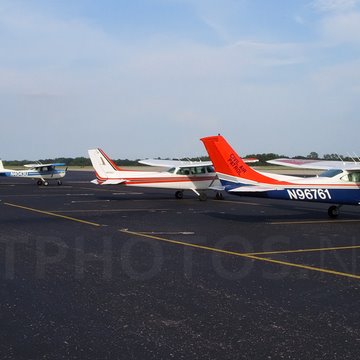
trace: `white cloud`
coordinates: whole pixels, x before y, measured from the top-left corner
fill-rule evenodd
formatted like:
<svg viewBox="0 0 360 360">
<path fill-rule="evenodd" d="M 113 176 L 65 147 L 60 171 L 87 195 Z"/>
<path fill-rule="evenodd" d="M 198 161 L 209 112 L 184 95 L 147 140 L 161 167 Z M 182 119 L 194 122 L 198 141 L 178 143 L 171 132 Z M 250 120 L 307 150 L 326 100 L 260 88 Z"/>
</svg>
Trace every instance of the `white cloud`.
<svg viewBox="0 0 360 360">
<path fill-rule="evenodd" d="M 125 38 L 114 37 L 95 24 L 81 19 L 67 20 L 39 12 L 23 11 L 14 8 L 0 13 L 0 23 L 4 32 L 0 33 L 2 52 L 0 63 L 0 117 L 9 119 L 3 127 L 3 134 L 16 134 L 19 141 L 25 143 L 31 134 L 21 132 L 22 124 L 29 123 L 39 137 L 47 138 L 47 134 L 55 134 L 47 144 L 35 141 L 32 149 L 40 158 L 45 150 L 51 157 L 55 150 L 57 155 L 84 155 L 88 146 L 103 146 L 113 157 L 186 156 L 205 153 L 197 138 L 221 132 L 225 135 L 231 134 L 239 152 L 276 151 L 295 155 L 311 144 L 320 144 L 319 135 L 327 131 L 329 143 L 344 144 L 334 140 L 342 134 L 337 128 L 341 115 L 345 110 L 358 108 L 356 94 L 359 88 L 360 78 L 350 76 L 359 67 L 355 62 L 350 68 L 350 73 L 335 67 L 321 73 L 321 65 L 316 60 L 316 53 L 323 51 L 313 44 L 299 43 L 266 42 L 254 36 L 251 40 L 229 41 L 224 46 L 206 45 L 163 34 L 153 39 L 137 38 L 136 44 Z M 323 37 L 331 39 L 336 37 L 340 40 L 358 34 L 356 13 L 331 14 L 322 19 Z M 227 37 L 226 14 L 217 18 L 215 10 L 203 11 L 214 31 Z M 9 149 L 8 158 L 22 157 L 12 145 L 4 139 L 4 148 Z M 357 121 L 351 135 L 356 144 Z"/>
</svg>

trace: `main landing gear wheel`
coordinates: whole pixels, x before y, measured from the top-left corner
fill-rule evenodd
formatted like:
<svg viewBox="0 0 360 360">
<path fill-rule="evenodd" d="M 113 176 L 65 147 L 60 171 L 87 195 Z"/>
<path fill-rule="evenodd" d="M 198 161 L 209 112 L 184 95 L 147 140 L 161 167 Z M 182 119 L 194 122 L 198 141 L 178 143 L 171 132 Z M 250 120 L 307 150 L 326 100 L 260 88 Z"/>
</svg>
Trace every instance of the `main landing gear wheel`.
<svg viewBox="0 0 360 360">
<path fill-rule="evenodd" d="M 57 181 L 58 186 L 61 186 L 62 185 L 62 181 L 60 180 Z"/>
<path fill-rule="evenodd" d="M 42 180 L 38 180 L 37 183 L 38 186 L 41 186 L 43 184 Z"/>
<path fill-rule="evenodd" d="M 50 184 L 46 181 L 44 181 L 43 184 L 44 186 L 48 186 Z"/>
<path fill-rule="evenodd" d="M 207 194 L 205 192 L 201 192 L 199 195 L 199 200 L 202 201 L 206 201 L 207 199 Z"/>
<path fill-rule="evenodd" d="M 183 191 L 176 191 L 175 194 L 176 199 L 183 199 Z"/>
<path fill-rule="evenodd" d="M 337 218 L 339 216 L 340 212 L 339 208 L 341 207 L 333 205 L 328 208 L 328 213 L 329 217 L 333 218 Z"/>
</svg>

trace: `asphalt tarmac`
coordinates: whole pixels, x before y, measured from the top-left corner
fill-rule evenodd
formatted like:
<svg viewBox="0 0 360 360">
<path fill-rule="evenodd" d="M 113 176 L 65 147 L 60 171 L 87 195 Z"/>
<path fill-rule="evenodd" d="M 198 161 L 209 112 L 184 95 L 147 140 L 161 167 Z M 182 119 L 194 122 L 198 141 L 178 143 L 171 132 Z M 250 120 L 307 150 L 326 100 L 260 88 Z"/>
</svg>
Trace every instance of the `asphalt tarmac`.
<svg viewBox="0 0 360 360">
<path fill-rule="evenodd" d="M 191 192 L 185 193 L 183 200 L 175 200 L 173 191 L 115 186 L 97 186 L 88 182 L 94 177 L 91 172 L 69 172 L 62 186 L 37 187 L 31 180 L 2 178 L 0 184 L 0 359 L 357 359 L 360 353 L 360 207 L 343 206 L 338 220 L 329 219 L 326 213 L 329 205 L 226 196 L 224 201 L 213 200 L 210 191 L 208 202 L 199 202 Z"/>
</svg>

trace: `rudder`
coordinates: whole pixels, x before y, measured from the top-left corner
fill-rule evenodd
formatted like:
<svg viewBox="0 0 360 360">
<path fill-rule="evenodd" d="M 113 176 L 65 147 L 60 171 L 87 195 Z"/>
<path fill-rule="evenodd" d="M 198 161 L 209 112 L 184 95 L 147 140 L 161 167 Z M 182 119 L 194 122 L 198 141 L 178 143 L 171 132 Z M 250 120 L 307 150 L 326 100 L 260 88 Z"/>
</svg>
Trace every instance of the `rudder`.
<svg viewBox="0 0 360 360">
<path fill-rule="evenodd" d="M 225 139 L 225 138 L 220 135 L 216 136 L 206 137 L 201 139 L 207 151 L 217 173 L 228 175 L 238 178 L 248 180 L 252 183 L 273 183 L 274 179 L 268 177 L 258 172 L 247 165 L 234 150 Z"/>
<path fill-rule="evenodd" d="M 88 151 L 90 158 L 90 159 L 95 170 L 98 175 L 103 178 L 108 178 L 115 174 L 117 172 L 121 170 L 106 154 L 103 150 L 102 150 L 98 148 L 97 149 L 93 149 L 89 150 Z"/>
</svg>

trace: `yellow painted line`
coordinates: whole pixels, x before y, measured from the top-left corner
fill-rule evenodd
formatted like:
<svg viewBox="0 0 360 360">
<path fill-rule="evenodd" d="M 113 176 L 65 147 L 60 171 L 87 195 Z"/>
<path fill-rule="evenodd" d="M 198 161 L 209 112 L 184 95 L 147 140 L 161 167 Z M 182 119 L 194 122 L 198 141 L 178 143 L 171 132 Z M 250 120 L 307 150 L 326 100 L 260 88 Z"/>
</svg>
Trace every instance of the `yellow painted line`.
<svg viewBox="0 0 360 360">
<path fill-rule="evenodd" d="M 328 269 L 320 268 L 293 263 L 267 258 L 257 257 L 259 256 L 248 255 L 247 257 L 257 260 L 273 263 L 286 266 L 309 270 L 328 274 L 346 277 L 352 278 L 360 280 L 360 275 L 353 274 L 349 273 L 340 272 Z"/>
<path fill-rule="evenodd" d="M 94 226 L 99 227 L 102 225 L 100 224 L 83 220 L 58 214 L 53 213 L 55 212 L 50 212 L 32 208 L 19 205 L 10 203 L 4 203 L 4 205 L 5 205 L 17 208 L 34 212 L 51 216 L 60 218 L 77 222 L 85 224 Z"/>
<path fill-rule="evenodd" d="M 127 229 L 121 229 L 120 232 L 130 234 L 136 236 L 144 237 L 164 242 L 172 244 L 180 245 L 209 251 L 216 252 L 229 255 L 242 256 L 247 257 L 247 255 L 236 252 L 215 248 L 205 246 L 191 243 L 168 239 L 160 237 L 143 232 L 137 232 L 131 231 Z"/>
<path fill-rule="evenodd" d="M 329 220 L 309 220 L 301 221 L 303 220 L 295 221 L 283 221 L 273 222 L 269 222 L 270 225 L 294 225 L 313 224 L 325 224 L 350 223 L 356 223 L 360 222 L 360 219 L 352 219 L 336 220 L 333 219 Z"/>
<path fill-rule="evenodd" d="M 353 246 L 342 246 L 338 247 L 320 248 L 299 249 L 293 250 L 273 251 L 266 252 L 246 253 L 246 255 L 256 255 L 254 256 L 261 255 L 266 255 L 287 254 L 297 253 L 318 252 L 329 251 L 348 250 L 359 249 L 360 245 L 355 245 Z"/>
<path fill-rule="evenodd" d="M 333 270 L 304 265 L 282 261 L 258 256 L 251 254 L 235 252 L 216 248 L 195 244 L 174 240 L 164 238 L 139 232 L 130 231 L 127 229 L 121 229 L 120 232 L 136 236 L 143 237 L 160 241 L 168 243 L 209 251 L 222 254 L 232 255 L 240 257 L 272 263 L 280 265 L 298 268 L 323 273 L 340 276 L 352 278 L 360 280 L 360 275 L 353 274 L 349 273 L 339 272 Z"/>
</svg>

